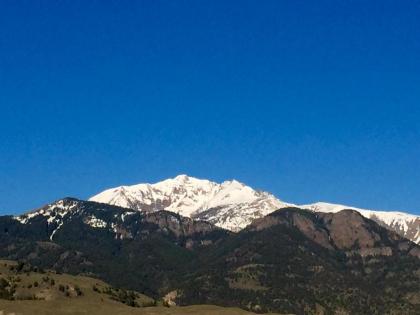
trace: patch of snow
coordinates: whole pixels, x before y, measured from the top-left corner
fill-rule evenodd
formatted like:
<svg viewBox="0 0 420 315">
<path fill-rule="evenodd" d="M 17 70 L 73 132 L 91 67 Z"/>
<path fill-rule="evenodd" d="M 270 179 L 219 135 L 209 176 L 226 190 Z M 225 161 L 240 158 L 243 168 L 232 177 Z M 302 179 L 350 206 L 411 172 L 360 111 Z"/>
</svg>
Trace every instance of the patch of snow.
<svg viewBox="0 0 420 315">
<path fill-rule="evenodd" d="M 87 217 L 84 221 L 85 224 L 89 225 L 94 228 L 106 228 L 108 224 L 104 221 L 92 215 L 92 216 Z"/>
<path fill-rule="evenodd" d="M 121 218 L 122 222 L 125 222 L 125 218 L 128 216 L 135 214 L 135 212 L 132 212 L 128 211 L 126 212 L 122 214 L 121 213 Z"/>
<path fill-rule="evenodd" d="M 52 232 L 50 236 L 50 240 L 53 241 L 53 237 L 58 230 L 60 229 L 63 224 L 63 222 L 60 222 L 57 228 Z"/>
<path fill-rule="evenodd" d="M 29 220 L 39 215 L 40 215 L 40 213 L 34 212 L 35 213 L 30 213 L 19 216 L 16 216 L 13 218 L 23 224 L 27 224 Z"/>
<path fill-rule="evenodd" d="M 77 210 L 78 202 L 77 200 L 67 200 L 63 199 L 56 202 L 49 204 L 44 207 L 29 213 L 14 217 L 14 219 L 18 221 L 23 224 L 27 224 L 34 218 L 38 216 L 42 216 L 46 218 L 48 225 L 57 224 L 57 228 L 52 232 L 49 238 L 52 240 L 54 235 L 57 231 L 63 224 L 64 217 L 69 216 L 75 211 Z"/>
<path fill-rule="evenodd" d="M 416 235 L 414 236 L 413 241 L 414 242 L 418 244 L 420 244 L 420 228 L 418 228 L 417 231 Z"/>
</svg>

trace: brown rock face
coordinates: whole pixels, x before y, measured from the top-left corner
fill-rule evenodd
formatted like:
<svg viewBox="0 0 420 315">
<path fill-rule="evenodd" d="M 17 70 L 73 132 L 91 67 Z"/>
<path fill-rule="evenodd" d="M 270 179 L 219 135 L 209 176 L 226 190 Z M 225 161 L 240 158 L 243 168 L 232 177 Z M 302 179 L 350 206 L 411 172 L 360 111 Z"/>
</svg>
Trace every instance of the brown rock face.
<svg viewBox="0 0 420 315">
<path fill-rule="evenodd" d="M 329 235 L 327 230 L 316 224 L 316 216 L 307 212 L 293 211 L 294 212 L 287 213 L 283 216 L 267 216 L 263 218 L 255 220 L 250 227 L 252 230 L 259 231 L 270 227 L 276 225 L 280 224 L 284 224 L 289 226 L 293 226 L 297 228 L 307 237 L 320 245 L 329 249 L 333 249 L 329 239 Z"/>
<path fill-rule="evenodd" d="M 250 230 L 256 231 L 260 231 L 271 227 L 280 224 L 287 224 L 288 222 L 281 217 L 275 216 L 268 216 L 261 218 L 254 220 L 254 221 L 249 227 Z"/>
<path fill-rule="evenodd" d="M 299 213 L 295 213 L 293 216 L 293 222 L 294 226 L 298 228 L 303 234 L 314 241 L 320 245 L 329 249 L 334 249 L 330 242 L 328 231 L 316 225 L 316 223 L 308 217 L 303 215 Z"/>
<path fill-rule="evenodd" d="M 280 224 L 296 228 L 308 238 L 325 248 L 332 250 L 340 250 L 345 251 L 348 256 L 359 255 L 363 257 L 372 256 L 390 256 L 397 252 L 406 253 L 420 258 L 420 247 L 413 243 L 403 238 L 396 233 L 388 230 L 382 227 L 375 222 L 362 216 L 361 214 L 354 210 L 344 210 L 337 213 L 315 213 L 300 209 L 294 208 L 279 210 L 268 216 L 254 221 L 247 229 L 258 231 Z"/>
<path fill-rule="evenodd" d="M 321 216 L 324 220 L 326 228 L 329 230 L 331 238 L 337 248 L 345 250 L 348 249 L 358 248 L 362 249 L 374 247 L 375 243 L 380 240 L 380 236 L 369 228 L 369 224 L 366 223 L 366 219 L 361 216 L 358 212 L 351 210 L 344 210 L 334 214 L 321 214 Z"/>
<path fill-rule="evenodd" d="M 166 229 L 174 233 L 177 237 L 186 236 L 190 236 L 196 233 L 207 233 L 219 229 L 211 224 L 207 222 L 201 221 L 195 221 L 189 218 L 184 217 L 176 215 L 176 214 L 164 211 L 157 212 L 148 214 L 145 218 L 146 222 L 152 223 L 158 225 L 162 230 Z"/>
</svg>

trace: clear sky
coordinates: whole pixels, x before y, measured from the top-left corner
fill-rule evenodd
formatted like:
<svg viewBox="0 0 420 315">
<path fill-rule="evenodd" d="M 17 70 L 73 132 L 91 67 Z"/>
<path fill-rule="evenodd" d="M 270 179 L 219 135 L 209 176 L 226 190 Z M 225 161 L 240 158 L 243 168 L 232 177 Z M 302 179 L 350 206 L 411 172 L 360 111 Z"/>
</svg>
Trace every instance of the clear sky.
<svg viewBox="0 0 420 315">
<path fill-rule="evenodd" d="M 126 184 L 153 182 L 182 173 L 218 181 L 235 178 L 253 187 L 270 191 L 283 200 L 296 203 L 307 203 L 321 200 L 368 208 L 402 210 L 420 214 L 420 1 L 180 1 L 36 1 L 2 0 L 0 4 L 0 213 L 20 213 L 65 196 L 86 198 L 106 188 Z"/>
</svg>

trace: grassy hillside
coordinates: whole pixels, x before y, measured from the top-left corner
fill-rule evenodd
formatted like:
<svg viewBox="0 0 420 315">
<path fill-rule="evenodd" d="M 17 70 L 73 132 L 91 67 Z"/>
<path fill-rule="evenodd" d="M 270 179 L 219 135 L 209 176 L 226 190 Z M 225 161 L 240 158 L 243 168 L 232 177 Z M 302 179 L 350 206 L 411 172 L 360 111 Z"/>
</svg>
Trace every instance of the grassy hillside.
<svg viewBox="0 0 420 315">
<path fill-rule="evenodd" d="M 102 303 L 98 302 L 90 302 L 85 299 L 76 302 L 64 301 L 0 301 L 0 311 L 3 310 L 5 315 L 12 313 L 16 315 L 83 315 L 87 314 L 92 315 L 194 315 L 242 315 L 253 314 L 237 308 L 226 308 L 208 305 L 169 308 L 165 307 L 132 308 L 128 306 L 120 305 L 106 301 Z"/>
<path fill-rule="evenodd" d="M 129 315 L 133 314 L 144 315 L 176 314 L 231 315 L 245 315 L 251 313 L 235 308 L 225 308 L 207 305 L 184 307 L 172 307 L 154 306 L 154 300 L 137 292 L 113 288 L 101 280 L 88 277 L 60 274 L 50 271 L 35 270 L 28 265 L 19 264 L 13 261 L 0 260 L 0 314 L 31 315 L 80 315 L 84 314 L 97 315 Z M 125 304 L 132 304 L 138 307 L 133 307 Z"/>
</svg>

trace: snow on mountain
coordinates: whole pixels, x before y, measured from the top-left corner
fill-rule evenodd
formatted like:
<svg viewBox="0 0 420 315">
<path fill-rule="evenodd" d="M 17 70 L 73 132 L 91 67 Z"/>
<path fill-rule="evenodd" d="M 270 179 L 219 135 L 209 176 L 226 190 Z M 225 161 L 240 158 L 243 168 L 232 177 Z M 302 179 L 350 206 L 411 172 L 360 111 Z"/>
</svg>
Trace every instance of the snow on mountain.
<svg viewBox="0 0 420 315">
<path fill-rule="evenodd" d="M 144 211 L 168 210 L 189 217 L 208 221 L 220 227 L 235 231 L 239 230 L 249 224 L 252 220 L 266 215 L 276 210 L 290 205 L 279 200 L 272 195 L 266 192 L 257 191 L 235 180 L 226 181 L 221 184 L 184 175 L 180 175 L 172 179 L 168 179 L 154 184 L 140 184 L 129 186 L 122 186 L 109 189 L 90 198 L 89 200 Z"/>
<path fill-rule="evenodd" d="M 122 186 L 109 189 L 97 195 L 90 198 L 89 200 L 144 211 L 151 211 L 166 210 L 176 212 L 184 216 L 191 216 L 197 209 L 204 208 L 211 197 L 215 195 L 217 191 L 217 184 L 209 181 L 192 178 L 184 175 L 180 175 L 173 179 L 168 179 L 155 184 L 140 184 L 129 186 Z"/>
<path fill-rule="evenodd" d="M 415 242 L 420 244 L 420 217 L 400 212 L 377 211 L 361 209 L 348 206 L 321 202 L 305 205 L 297 205 L 281 201 L 269 193 L 255 190 L 235 180 L 227 181 L 220 184 L 206 180 L 190 177 L 186 175 L 181 175 L 153 184 L 140 184 L 129 186 L 122 186 L 106 190 L 90 198 L 91 201 L 101 202 L 142 211 L 151 212 L 161 210 L 166 210 L 178 213 L 184 216 L 208 221 L 220 227 L 234 231 L 239 231 L 255 219 L 260 218 L 278 209 L 289 207 L 297 207 L 319 212 L 336 212 L 346 209 L 354 209 L 366 217 L 374 220 L 380 224 L 395 231 L 401 235 Z"/>
<path fill-rule="evenodd" d="M 29 213 L 13 217 L 17 220 L 23 224 L 27 224 L 31 220 L 40 216 L 47 218 L 47 222 L 48 226 L 54 227 L 50 235 L 50 240 L 52 240 L 56 232 L 60 229 L 64 222 L 64 218 L 72 215 L 74 212 L 79 210 L 78 207 L 79 202 L 75 199 L 70 198 L 66 198 L 47 205 L 39 209 L 37 209 Z"/>
</svg>

